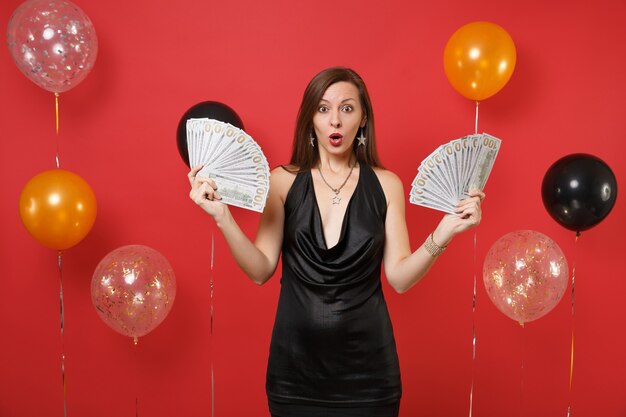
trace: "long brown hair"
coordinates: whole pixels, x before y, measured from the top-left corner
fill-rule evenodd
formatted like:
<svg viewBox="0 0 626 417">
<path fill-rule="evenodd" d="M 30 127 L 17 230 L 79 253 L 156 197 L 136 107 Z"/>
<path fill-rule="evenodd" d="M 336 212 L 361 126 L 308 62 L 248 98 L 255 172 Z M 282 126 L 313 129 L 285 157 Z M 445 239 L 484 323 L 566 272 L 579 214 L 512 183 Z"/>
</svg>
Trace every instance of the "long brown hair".
<svg viewBox="0 0 626 417">
<path fill-rule="evenodd" d="M 381 167 L 377 152 L 375 140 L 375 125 L 371 102 L 367 89 L 363 80 L 354 70 L 343 67 L 331 67 L 320 72 L 312 79 L 305 90 L 298 114 L 294 135 L 290 165 L 296 167 L 301 171 L 311 169 L 319 160 L 319 154 L 318 147 L 311 146 L 310 138 L 313 130 L 313 118 L 321 100 L 328 87 L 338 82 L 349 82 L 356 86 L 359 93 L 360 104 L 367 121 L 363 131 L 366 141 L 365 146 L 358 146 L 358 141 L 354 141 L 354 152 L 358 161 L 373 167 Z"/>
</svg>

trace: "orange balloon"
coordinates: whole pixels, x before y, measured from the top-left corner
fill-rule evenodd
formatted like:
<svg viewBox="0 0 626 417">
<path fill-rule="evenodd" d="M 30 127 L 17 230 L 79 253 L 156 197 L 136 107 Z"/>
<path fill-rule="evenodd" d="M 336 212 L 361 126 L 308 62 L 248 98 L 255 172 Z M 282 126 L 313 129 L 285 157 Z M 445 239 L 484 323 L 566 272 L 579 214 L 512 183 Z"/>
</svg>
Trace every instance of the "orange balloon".
<svg viewBox="0 0 626 417">
<path fill-rule="evenodd" d="M 86 181 L 78 175 L 66 170 L 55 169 L 42 172 L 31 179 L 22 190 L 19 201 L 19 211 L 22 222 L 30 234 L 44 246 L 59 250 L 63 250 L 74 246 L 86 236 L 93 226 L 97 210 L 97 205 L 95 195 Z"/>
<path fill-rule="evenodd" d="M 513 72 L 516 61 L 516 49 L 513 41 L 509 35 L 503 28 L 496 24 L 488 22 L 474 22 L 463 26 L 454 33 L 446 45 L 444 52 L 444 67 L 447 78 L 454 88 L 463 96 L 475 101 L 480 101 L 490 97 L 498 92 L 509 80 Z"/>
</svg>

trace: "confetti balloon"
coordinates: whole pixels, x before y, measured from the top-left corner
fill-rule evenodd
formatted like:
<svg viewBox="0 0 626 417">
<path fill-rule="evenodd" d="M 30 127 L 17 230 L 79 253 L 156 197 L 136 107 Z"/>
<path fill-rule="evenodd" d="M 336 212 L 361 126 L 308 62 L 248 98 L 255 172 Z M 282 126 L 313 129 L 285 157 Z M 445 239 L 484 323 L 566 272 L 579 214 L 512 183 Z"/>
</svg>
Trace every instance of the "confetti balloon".
<svg viewBox="0 0 626 417">
<path fill-rule="evenodd" d="M 535 320 L 545 315 L 555 307 L 561 299 L 567 286 L 568 276 L 568 266 L 564 255 L 558 245 L 547 236 L 531 230 L 522 230 L 506 234 L 495 242 L 486 255 L 483 270 L 484 285 L 491 300 L 502 313 L 522 324 Z"/>
<path fill-rule="evenodd" d="M 131 245 L 121 247 L 111 252 L 102 259 L 94 272 L 91 284 L 91 294 L 93 303 L 100 317 L 112 328 L 122 334 L 136 339 L 147 334 L 155 328 L 165 319 L 172 307 L 176 292 L 176 285 L 174 273 L 168 261 L 158 252 L 150 247 L 139 245 Z"/>
<path fill-rule="evenodd" d="M 62 93 L 72 88 L 83 80 L 93 67 L 97 55 L 98 43 L 94 27 L 88 16 L 77 6 L 66 0 L 28 0 L 19 6 L 14 12 L 8 24 L 7 43 L 14 61 L 23 74 L 40 87 L 55 93 Z"/>
</svg>

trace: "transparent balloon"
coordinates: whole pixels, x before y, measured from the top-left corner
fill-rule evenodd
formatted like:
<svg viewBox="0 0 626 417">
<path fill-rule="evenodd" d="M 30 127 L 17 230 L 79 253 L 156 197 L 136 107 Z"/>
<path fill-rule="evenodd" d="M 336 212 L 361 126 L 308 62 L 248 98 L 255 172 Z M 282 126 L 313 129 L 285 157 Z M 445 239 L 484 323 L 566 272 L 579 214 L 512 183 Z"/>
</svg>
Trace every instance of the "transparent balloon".
<svg viewBox="0 0 626 417">
<path fill-rule="evenodd" d="M 557 244 L 544 234 L 529 230 L 522 230 L 508 233 L 496 241 L 486 255 L 483 270 L 483 277 L 485 288 L 491 300 L 502 313 L 522 324 L 541 318 L 549 312 L 559 303 L 566 289 L 569 275 L 568 266 L 565 256 Z"/>
<path fill-rule="evenodd" d="M 91 285 L 91 291 L 92 301 L 100 317 L 112 328 L 121 334 L 135 338 L 143 336 L 155 329 L 165 318 L 172 308 L 176 293 L 176 282 L 173 270 L 166 258 L 157 251 L 149 247 L 141 245 L 127 245 L 114 250 L 104 257 L 97 266 L 93 275 Z"/>
<path fill-rule="evenodd" d="M 94 65 L 97 56 L 98 44 L 95 30 L 89 17 L 76 5 L 66 0 L 28 0 L 20 5 L 14 12 L 8 24 L 7 43 L 11 54 L 16 64 L 25 76 L 42 88 L 55 93 L 60 93 L 70 90 L 86 77 Z"/>
</svg>

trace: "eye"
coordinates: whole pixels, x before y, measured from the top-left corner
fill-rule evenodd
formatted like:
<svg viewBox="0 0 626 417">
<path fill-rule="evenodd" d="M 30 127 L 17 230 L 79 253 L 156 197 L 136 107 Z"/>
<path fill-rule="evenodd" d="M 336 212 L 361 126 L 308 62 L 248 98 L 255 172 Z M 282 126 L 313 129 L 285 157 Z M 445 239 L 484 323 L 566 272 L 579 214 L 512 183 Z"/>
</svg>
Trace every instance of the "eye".
<svg viewBox="0 0 626 417">
<path fill-rule="evenodd" d="M 347 112 L 351 112 L 353 111 L 353 107 L 350 105 L 346 105 L 342 107 L 342 111 Z"/>
<path fill-rule="evenodd" d="M 329 108 L 327 106 L 323 105 L 319 107 L 318 110 L 320 113 L 324 113 L 329 111 Z"/>
</svg>

